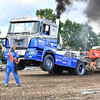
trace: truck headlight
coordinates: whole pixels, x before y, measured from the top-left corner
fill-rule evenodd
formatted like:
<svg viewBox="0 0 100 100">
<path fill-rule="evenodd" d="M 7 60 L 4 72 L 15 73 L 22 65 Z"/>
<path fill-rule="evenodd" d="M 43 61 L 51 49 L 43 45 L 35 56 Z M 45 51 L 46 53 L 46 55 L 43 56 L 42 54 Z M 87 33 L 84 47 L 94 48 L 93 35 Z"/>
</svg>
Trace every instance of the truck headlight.
<svg viewBox="0 0 100 100">
<path fill-rule="evenodd" d="M 37 51 L 28 51 L 28 54 L 32 54 L 33 55 L 34 54 L 35 56 L 36 52 Z"/>
</svg>

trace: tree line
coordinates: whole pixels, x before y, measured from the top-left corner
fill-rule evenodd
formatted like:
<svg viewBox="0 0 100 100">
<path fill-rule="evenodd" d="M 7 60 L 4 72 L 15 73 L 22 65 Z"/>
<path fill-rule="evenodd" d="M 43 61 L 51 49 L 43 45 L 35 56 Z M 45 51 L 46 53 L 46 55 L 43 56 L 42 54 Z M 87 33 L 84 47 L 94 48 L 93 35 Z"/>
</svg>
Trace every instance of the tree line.
<svg viewBox="0 0 100 100">
<path fill-rule="evenodd" d="M 75 22 L 70 21 L 72 20 L 66 19 L 65 22 L 61 22 L 61 21 L 60 19 L 59 29 L 58 38 L 57 40 L 58 44 L 60 43 L 59 39 L 61 34 L 63 41 L 63 46 L 67 47 L 71 47 L 72 50 L 76 50 L 87 51 L 93 47 L 94 46 L 99 46 L 100 44 L 100 33 L 96 34 L 93 30 L 93 28 L 86 23 L 87 24 L 80 23 L 82 24 Z M 55 23 L 56 21 L 56 14 L 52 12 L 54 11 L 51 9 L 40 9 L 36 11 L 36 16 L 41 15 L 41 17 L 45 17 L 46 19 L 51 20 Z"/>
</svg>

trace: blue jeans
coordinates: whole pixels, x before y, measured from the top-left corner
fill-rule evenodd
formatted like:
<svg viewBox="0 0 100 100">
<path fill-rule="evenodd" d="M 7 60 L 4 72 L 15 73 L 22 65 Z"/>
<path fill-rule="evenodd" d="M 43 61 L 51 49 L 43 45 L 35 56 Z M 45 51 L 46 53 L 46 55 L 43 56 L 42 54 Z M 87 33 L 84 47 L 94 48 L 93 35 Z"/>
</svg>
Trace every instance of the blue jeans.
<svg viewBox="0 0 100 100">
<path fill-rule="evenodd" d="M 6 73 L 5 80 L 5 84 L 8 84 L 10 72 L 12 71 L 13 74 L 17 84 L 20 84 L 18 75 L 15 71 L 14 69 L 14 65 L 12 66 L 8 66 L 7 64 L 6 69 Z"/>
</svg>

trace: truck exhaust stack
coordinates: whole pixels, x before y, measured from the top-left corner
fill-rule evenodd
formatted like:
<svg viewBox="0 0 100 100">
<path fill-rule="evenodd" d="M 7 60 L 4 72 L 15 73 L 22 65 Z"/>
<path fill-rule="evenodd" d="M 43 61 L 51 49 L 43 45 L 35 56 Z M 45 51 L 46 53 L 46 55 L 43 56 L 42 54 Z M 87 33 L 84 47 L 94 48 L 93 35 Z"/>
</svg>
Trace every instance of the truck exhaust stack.
<svg viewBox="0 0 100 100">
<path fill-rule="evenodd" d="M 57 32 L 58 34 L 59 24 L 59 20 L 61 20 L 57 18 L 56 20 L 57 28 Z"/>
</svg>

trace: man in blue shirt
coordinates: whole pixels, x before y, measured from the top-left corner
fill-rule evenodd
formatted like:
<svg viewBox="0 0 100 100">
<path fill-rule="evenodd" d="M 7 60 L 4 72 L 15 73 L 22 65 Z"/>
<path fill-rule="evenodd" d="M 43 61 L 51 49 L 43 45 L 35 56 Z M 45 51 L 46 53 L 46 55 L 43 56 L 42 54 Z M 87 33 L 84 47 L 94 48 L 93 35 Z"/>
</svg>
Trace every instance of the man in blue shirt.
<svg viewBox="0 0 100 100">
<path fill-rule="evenodd" d="M 43 27 L 43 34 L 47 34 L 46 30 L 45 32 L 45 27 Z"/>
<path fill-rule="evenodd" d="M 16 85 L 19 86 L 20 86 L 19 78 L 17 73 L 14 68 L 16 66 L 14 66 L 16 62 L 17 65 L 20 61 L 19 55 L 16 53 L 15 52 L 15 46 L 11 46 L 10 50 L 7 54 L 7 61 L 6 70 L 5 83 L 6 88 L 8 85 L 9 77 L 11 70 L 13 74 L 16 81 Z M 15 61 L 15 57 L 17 60 L 18 61 Z"/>
</svg>

